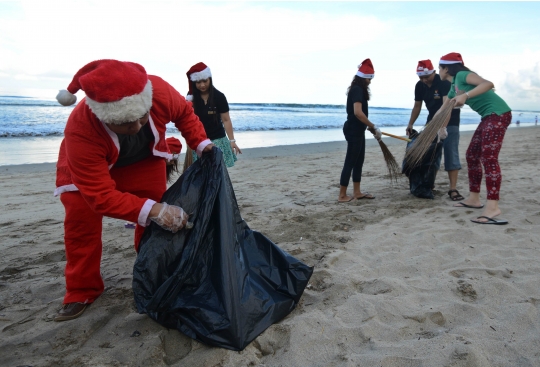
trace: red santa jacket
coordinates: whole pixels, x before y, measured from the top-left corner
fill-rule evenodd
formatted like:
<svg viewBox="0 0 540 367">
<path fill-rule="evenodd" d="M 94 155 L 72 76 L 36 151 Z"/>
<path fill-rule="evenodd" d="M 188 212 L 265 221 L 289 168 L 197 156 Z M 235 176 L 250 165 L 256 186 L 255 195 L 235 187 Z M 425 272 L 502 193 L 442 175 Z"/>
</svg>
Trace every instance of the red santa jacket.
<svg viewBox="0 0 540 367">
<path fill-rule="evenodd" d="M 147 198 L 141 198 L 129 193 L 117 191 L 116 186 L 110 175 L 109 171 L 118 159 L 120 146 L 117 135 L 95 116 L 83 99 L 74 109 L 68 119 L 58 158 L 55 196 L 68 191 L 79 191 L 93 210 L 105 216 L 135 221 L 146 227 L 148 214 L 155 202 Z M 148 75 L 153 91 L 149 123 L 155 139 L 151 147 L 152 155 L 171 159 L 165 138 L 166 124 L 172 121 L 180 131 L 189 146 L 199 154 L 210 141 L 207 137 L 203 125 L 195 114 L 191 105 L 169 84 L 159 77 Z"/>
</svg>

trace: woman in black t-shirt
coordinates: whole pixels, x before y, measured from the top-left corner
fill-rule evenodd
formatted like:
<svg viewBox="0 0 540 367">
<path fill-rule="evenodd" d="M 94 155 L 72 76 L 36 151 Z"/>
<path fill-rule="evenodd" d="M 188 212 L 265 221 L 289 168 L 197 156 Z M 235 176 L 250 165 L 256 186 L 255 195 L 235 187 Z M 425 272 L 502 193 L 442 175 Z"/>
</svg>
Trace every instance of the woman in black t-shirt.
<svg viewBox="0 0 540 367">
<path fill-rule="evenodd" d="M 354 199 L 374 199 L 375 197 L 368 193 L 362 193 L 360 189 L 360 184 L 365 152 L 365 132 L 367 128 L 374 135 L 377 140 L 381 140 L 381 131 L 368 118 L 368 102 L 370 98 L 369 87 L 371 80 L 374 76 L 374 69 L 370 59 L 366 59 L 361 64 L 348 90 L 347 104 L 346 108 L 347 112 L 347 120 L 344 125 L 343 130 L 347 143 L 347 151 L 340 179 L 340 190 L 338 202 L 348 202 Z M 353 182 L 353 196 L 347 196 L 347 188 L 352 174 Z"/>
<path fill-rule="evenodd" d="M 189 90 L 186 100 L 192 101 L 195 113 L 202 122 L 208 137 L 212 142 L 222 150 L 225 162 L 227 167 L 232 167 L 237 159 L 236 154 L 242 153 L 234 138 L 234 133 L 232 123 L 229 114 L 229 106 L 225 95 L 218 90 L 213 85 L 211 71 L 204 63 L 200 62 L 192 66 L 186 74 L 188 78 Z M 193 162 L 197 159 L 197 155 L 192 151 Z"/>
</svg>

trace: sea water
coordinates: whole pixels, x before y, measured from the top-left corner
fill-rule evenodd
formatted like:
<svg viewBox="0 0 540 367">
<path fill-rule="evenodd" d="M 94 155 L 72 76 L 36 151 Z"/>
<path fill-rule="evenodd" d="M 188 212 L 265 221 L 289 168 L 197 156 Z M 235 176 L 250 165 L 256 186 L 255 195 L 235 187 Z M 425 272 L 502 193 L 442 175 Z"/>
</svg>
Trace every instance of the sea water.
<svg viewBox="0 0 540 367">
<path fill-rule="evenodd" d="M 344 140 L 342 129 L 346 116 L 345 105 L 321 105 L 258 103 L 254 104 L 230 103 L 230 115 L 234 127 L 235 137 L 240 148 L 250 148 Z M 0 165 L 52 162 L 56 161 L 66 122 L 74 106 L 64 107 L 55 101 L 13 96 L 0 96 Z M 369 119 L 386 132 L 398 135 L 404 135 L 412 109 L 385 107 L 369 107 Z M 479 115 L 465 106 L 461 112 L 461 131 L 474 130 L 480 121 Z M 522 126 L 533 125 L 538 112 L 524 111 L 513 111 L 513 124 L 519 120 Z M 424 126 L 427 116 L 427 110 L 423 108 L 415 124 L 415 128 L 420 129 Z M 168 125 L 167 135 L 179 137 L 184 142 L 173 123 Z M 367 134 L 366 138 L 371 138 L 371 134 Z"/>
</svg>

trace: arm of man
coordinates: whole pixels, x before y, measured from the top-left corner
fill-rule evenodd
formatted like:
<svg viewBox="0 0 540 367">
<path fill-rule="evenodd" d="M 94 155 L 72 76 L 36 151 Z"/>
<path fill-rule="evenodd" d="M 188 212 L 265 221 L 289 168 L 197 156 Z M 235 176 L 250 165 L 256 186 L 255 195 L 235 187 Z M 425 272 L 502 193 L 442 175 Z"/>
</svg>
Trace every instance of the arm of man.
<svg viewBox="0 0 540 367">
<path fill-rule="evenodd" d="M 414 124 L 418 117 L 421 111 L 423 101 L 419 100 L 415 100 L 415 103 L 413 107 L 408 125 L 406 129 L 406 133 L 409 137 L 412 132 L 412 129 Z"/>
<path fill-rule="evenodd" d="M 183 96 L 167 82 L 160 78 L 152 75 L 150 77 L 153 87 L 153 104 L 152 109 L 159 110 L 159 114 L 163 114 L 167 117 L 166 121 L 172 121 L 185 139 L 187 144 L 192 150 L 196 151 L 197 155 L 201 156 L 202 152 L 210 150 L 213 145 L 206 135 L 204 127 L 194 112 L 192 103 L 187 102 Z"/>
</svg>

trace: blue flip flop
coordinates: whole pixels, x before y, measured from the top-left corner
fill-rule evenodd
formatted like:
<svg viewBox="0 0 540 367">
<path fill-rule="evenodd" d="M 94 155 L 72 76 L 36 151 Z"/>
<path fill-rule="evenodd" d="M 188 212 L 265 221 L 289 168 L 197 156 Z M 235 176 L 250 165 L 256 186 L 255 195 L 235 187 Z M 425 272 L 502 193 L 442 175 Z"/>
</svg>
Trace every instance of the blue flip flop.
<svg viewBox="0 0 540 367">
<path fill-rule="evenodd" d="M 471 219 L 472 222 L 480 224 L 486 224 L 503 225 L 508 224 L 508 221 L 504 220 L 497 219 L 485 216 L 480 216 L 476 218 L 477 220 L 476 220 Z M 486 221 L 477 221 L 482 218 L 488 220 Z"/>
</svg>

